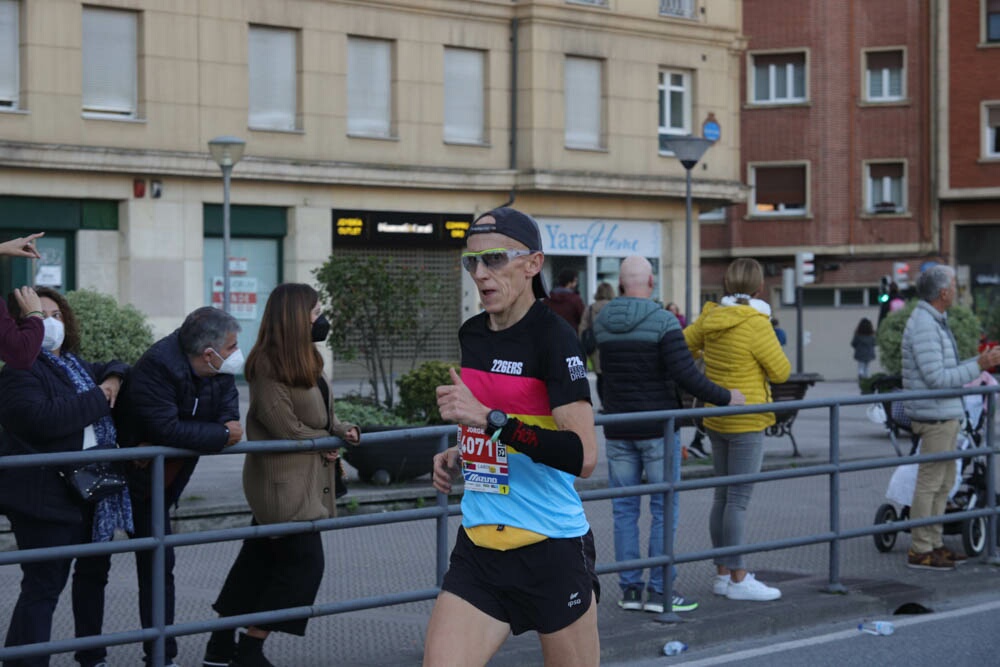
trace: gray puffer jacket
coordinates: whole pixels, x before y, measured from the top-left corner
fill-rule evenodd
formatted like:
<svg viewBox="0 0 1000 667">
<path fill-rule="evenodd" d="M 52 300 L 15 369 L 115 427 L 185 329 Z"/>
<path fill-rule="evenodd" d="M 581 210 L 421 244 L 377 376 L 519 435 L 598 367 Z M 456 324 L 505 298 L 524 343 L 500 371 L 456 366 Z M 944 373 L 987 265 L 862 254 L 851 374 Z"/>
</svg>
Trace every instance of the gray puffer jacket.
<svg viewBox="0 0 1000 667">
<path fill-rule="evenodd" d="M 923 390 L 957 388 L 973 380 L 981 372 L 976 357 L 960 362 L 956 343 L 945 316 L 925 301 L 920 301 L 912 313 L 904 330 L 901 347 L 903 389 L 908 390 Z M 959 397 L 952 398 L 924 399 L 905 402 L 905 410 L 910 419 L 927 421 L 957 419 L 963 419 L 965 415 L 963 404 Z"/>
</svg>

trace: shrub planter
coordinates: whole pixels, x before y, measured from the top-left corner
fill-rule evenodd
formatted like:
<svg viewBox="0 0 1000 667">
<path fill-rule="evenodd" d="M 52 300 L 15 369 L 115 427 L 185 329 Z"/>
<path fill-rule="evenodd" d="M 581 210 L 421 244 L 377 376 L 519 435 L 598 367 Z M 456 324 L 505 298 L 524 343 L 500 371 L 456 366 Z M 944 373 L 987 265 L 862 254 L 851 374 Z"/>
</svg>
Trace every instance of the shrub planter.
<svg viewBox="0 0 1000 667">
<path fill-rule="evenodd" d="M 343 455 L 346 461 L 358 471 L 359 478 L 365 482 L 385 485 L 390 483 L 408 481 L 431 473 L 433 468 L 433 456 L 437 453 L 440 441 L 440 435 L 408 435 L 395 440 L 384 440 L 374 443 L 365 443 L 363 434 L 361 446 L 355 447 L 345 447 Z M 362 426 L 362 434 L 385 433 L 400 430 L 404 428 L 419 428 L 424 425 L 416 425 L 409 427 Z M 448 435 L 448 446 L 456 445 L 457 440 L 457 427 Z"/>
</svg>

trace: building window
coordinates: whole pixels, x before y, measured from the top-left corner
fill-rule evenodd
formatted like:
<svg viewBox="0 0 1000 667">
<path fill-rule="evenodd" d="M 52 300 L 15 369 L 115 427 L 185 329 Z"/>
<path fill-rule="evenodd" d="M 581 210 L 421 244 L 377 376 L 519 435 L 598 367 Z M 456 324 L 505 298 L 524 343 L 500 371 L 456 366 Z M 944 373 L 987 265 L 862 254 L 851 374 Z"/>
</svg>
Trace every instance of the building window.
<svg viewBox="0 0 1000 667">
<path fill-rule="evenodd" d="M 751 214 L 756 216 L 803 215 L 807 213 L 807 165 L 764 166 L 751 166 L 750 176 L 752 189 Z"/>
<path fill-rule="evenodd" d="M 597 6 L 606 8 L 608 5 L 608 0 L 567 0 L 567 4 L 577 4 Z"/>
<path fill-rule="evenodd" d="M 666 70 L 659 73 L 658 94 L 659 116 L 659 149 L 661 153 L 669 153 L 663 140 L 672 135 L 689 135 L 691 131 L 691 115 L 690 74 L 685 72 Z"/>
<path fill-rule="evenodd" d="M 785 54 L 764 54 L 752 56 L 753 65 L 752 70 L 753 81 L 751 87 L 754 103 L 765 104 L 778 104 L 802 102 L 806 101 L 806 59 L 804 53 L 789 53 Z"/>
<path fill-rule="evenodd" d="M 481 144 L 485 142 L 484 130 L 485 108 L 485 52 L 477 50 L 446 47 L 444 51 L 444 124 L 443 137 L 446 142 Z"/>
<path fill-rule="evenodd" d="M 388 138 L 392 134 L 392 42 L 384 40 L 348 37 L 348 101 L 348 133 L 352 135 Z"/>
<path fill-rule="evenodd" d="M 19 18 L 19 3 L 15 0 L 0 0 L 0 109 L 19 109 L 19 73 L 20 69 Z"/>
<path fill-rule="evenodd" d="M 565 96 L 565 144 L 567 148 L 602 149 L 603 114 L 602 61 L 597 59 L 567 56 L 565 60 L 564 85 Z"/>
<path fill-rule="evenodd" d="M 993 158 L 1000 157 L 1000 103 L 985 107 L 984 147 L 984 156 Z"/>
<path fill-rule="evenodd" d="M 82 16 L 82 89 L 83 111 L 89 114 L 133 118 L 137 117 L 137 102 L 138 16 L 136 12 L 84 6 Z"/>
<path fill-rule="evenodd" d="M 298 72 L 297 31 L 259 26 L 250 26 L 248 35 L 249 105 L 249 126 L 254 129 L 279 130 L 295 130 L 297 126 Z"/>
<path fill-rule="evenodd" d="M 984 4 L 985 15 L 984 19 L 986 40 L 988 42 L 1000 42 L 1000 0 L 986 0 Z"/>
<path fill-rule="evenodd" d="M 903 99 L 905 95 L 905 80 L 904 57 L 903 51 L 899 50 L 870 52 L 866 53 L 866 100 L 875 102 L 894 101 Z"/>
<path fill-rule="evenodd" d="M 695 4 L 694 0 L 660 0 L 660 6 L 659 11 L 660 15 L 684 18 L 694 18 Z"/>
<path fill-rule="evenodd" d="M 874 163 L 866 165 L 867 177 L 867 192 L 866 211 L 873 214 L 900 213 L 906 211 L 905 190 L 905 171 L 903 163 Z"/>
</svg>

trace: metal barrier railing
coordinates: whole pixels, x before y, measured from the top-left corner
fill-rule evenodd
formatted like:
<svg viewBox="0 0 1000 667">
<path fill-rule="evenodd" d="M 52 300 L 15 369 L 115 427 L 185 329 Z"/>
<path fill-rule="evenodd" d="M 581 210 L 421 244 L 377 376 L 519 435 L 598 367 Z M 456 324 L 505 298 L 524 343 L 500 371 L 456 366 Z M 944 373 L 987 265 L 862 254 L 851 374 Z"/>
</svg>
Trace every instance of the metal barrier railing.
<svg viewBox="0 0 1000 667">
<path fill-rule="evenodd" d="M 449 504 L 447 495 L 439 493 L 433 507 L 325 519 L 165 535 L 164 510 L 164 458 L 199 456 L 190 450 L 155 446 L 124 449 L 0 456 L 0 469 L 88 462 L 152 459 L 152 537 L 95 544 L 82 544 L 0 553 L 0 565 L 140 551 L 153 551 L 153 627 L 95 636 L 0 648 L 0 661 L 154 640 L 153 665 L 164 665 L 165 638 L 295 619 L 321 616 L 434 599 L 448 565 L 448 517 L 460 514 L 460 507 Z M 827 542 L 830 546 L 827 592 L 844 592 L 840 579 L 840 544 L 844 540 L 948 521 L 987 517 L 986 545 L 988 562 L 998 565 L 995 458 L 998 453 L 994 424 L 996 397 L 1000 386 L 841 397 L 782 402 L 781 410 L 830 409 L 829 463 L 748 474 L 672 482 L 673 447 L 664 447 L 664 482 L 580 492 L 583 502 L 635 495 L 663 494 L 665 522 L 673 513 L 674 493 L 752 482 L 759 482 L 829 475 L 829 531 L 753 544 L 674 554 L 673 530 L 664 529 L 664 556 L 598 564 L 598 575 L 639 568 L 662 566 L 664 582 L 671 582 L 671 565 L 730 555 L 754 553 Z M 167 548 L 301 533 L 329 531 L 431 519 L 436 521 L 436 587 L 309 606 L 165 625 L 165 556 Z M 840 463 L 840 407 L 886 401 L 966 396 L 981 393 L 986 398 L 985 443 L 976 449 L 905 457 L 886 457 Z M 840 474 L 915 463 L 977 457 L 986 456 L 986 506 L 982 508 L 849 530 L 840 529 Z M 595 416 L 597 425 L 663 420 L 665 442 L 672 442 L 675 419 L 770 412 L 772 404 L 739 407 L 682 409 L 667 411 Z M 329 437 L 303 441 L 254 441 L 231 447 L 216 455 L 323 450 L 345 445 L 339 438 Z M 440 436 L 439 451 L 446 449 L 454 425 L 365 434 L 365 444 Z M 655 617 L 663 623 L 680 620 L 671 610 Z"/>
</svg>

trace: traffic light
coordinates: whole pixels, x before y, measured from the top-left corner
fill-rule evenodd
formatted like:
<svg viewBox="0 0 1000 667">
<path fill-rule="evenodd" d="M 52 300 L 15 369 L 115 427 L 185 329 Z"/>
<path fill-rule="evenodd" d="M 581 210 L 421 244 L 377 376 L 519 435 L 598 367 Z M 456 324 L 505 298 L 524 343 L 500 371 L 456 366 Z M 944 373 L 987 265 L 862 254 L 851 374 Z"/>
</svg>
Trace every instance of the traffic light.
<svg viewBox="0 0 1000 667">
<path fill-rule="evenodd" d="M 815 279 L 814 253 L 808 252 L 801 252 L 795 254 L 795 270 L 796 286 L 802 286 L 814 283 Z"/>
<path fill-rule="evenodd" d="M 887 274 L 881 277 L 878 299 L 880 303 L 887 303 L 889 299 L 889 290 L 891 279 Z"/>
<path fill-rule="evenodd" d="M 909 286 L 909 264 L 905 262 L 893 262 L 893 280 L 901 291 L 907 289 Z"/>
</svg>

